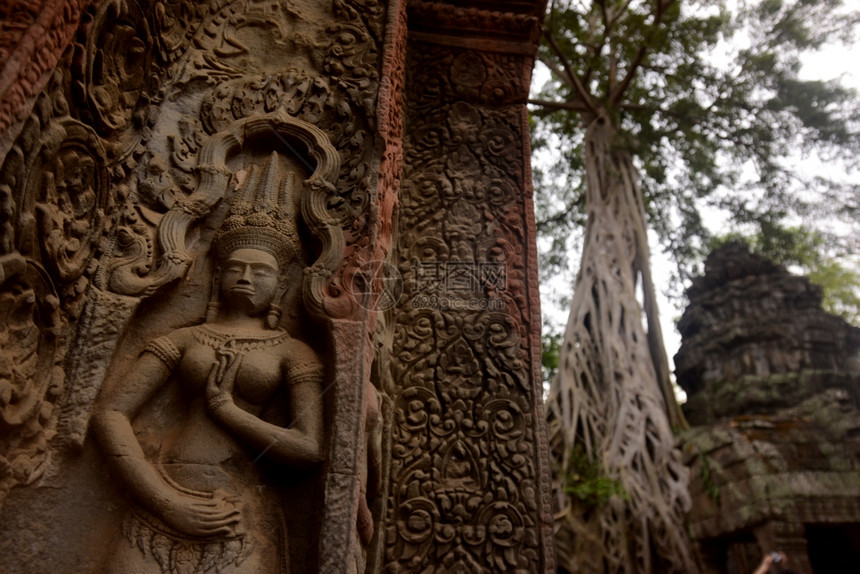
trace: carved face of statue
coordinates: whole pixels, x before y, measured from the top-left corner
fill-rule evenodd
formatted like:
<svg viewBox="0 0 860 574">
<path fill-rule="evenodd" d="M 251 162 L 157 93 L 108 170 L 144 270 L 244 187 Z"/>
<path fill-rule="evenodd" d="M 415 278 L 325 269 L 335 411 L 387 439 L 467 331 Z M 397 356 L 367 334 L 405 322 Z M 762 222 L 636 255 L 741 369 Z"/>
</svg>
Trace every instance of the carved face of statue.
<svg viewBox="0 0 860 574">
<path fill-rule="evenodd" d="M 222 262 L 220 274 L 220 292 L 222 301 L 230 307 L 241 309 L 253 317 L 265 312 L 276 297 L 281 286 L 280 270 L 276 258 L 268 252 L 251 248 L 242 248 L 234 251 Z"/>
</svg>

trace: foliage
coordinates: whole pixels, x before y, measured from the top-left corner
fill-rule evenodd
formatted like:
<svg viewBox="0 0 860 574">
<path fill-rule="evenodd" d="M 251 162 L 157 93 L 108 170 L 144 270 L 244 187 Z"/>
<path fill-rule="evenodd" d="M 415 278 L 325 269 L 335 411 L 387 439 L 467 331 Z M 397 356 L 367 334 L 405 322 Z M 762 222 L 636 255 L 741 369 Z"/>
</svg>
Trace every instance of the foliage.
<svg viewBox="0 0 860 574">
<path fill-rule="evenodd" d="M 715 483 L 713 473 L 707 456 L 699 449 L 700 476 L 705 493 L 719 508 L 721 499 L 720 496 L 720 489 Z"/>
<path fill-rule="evenodd" d="M 561 333 L 549 333 L 543 335 L 541 340 L 542 346 L 542 370 L 543 380 L 545 384 L 549 383 L 558 371 L 562 339 Z"/>
<path fill-rule="evenodd" d="M 577 445 L 573 449 L 569 461 L 569 467 L 564 485 L 564 492 L 581 502 L 585 511 L 605 506 L 613 495 L 626 499 L 627 495 L 621 482 L 604 474 L 603 468 L 599 461 L 590 457 L 581 446 Z"/>
</svg>

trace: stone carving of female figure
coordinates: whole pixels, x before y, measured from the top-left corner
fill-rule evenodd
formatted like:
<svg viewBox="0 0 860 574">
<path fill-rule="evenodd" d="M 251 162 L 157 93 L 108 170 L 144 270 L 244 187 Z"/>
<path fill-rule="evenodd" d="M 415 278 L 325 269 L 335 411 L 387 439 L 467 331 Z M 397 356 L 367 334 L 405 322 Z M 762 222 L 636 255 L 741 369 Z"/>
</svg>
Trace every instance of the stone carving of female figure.
<svg viewBox="0 0 860 574">
<path fill-rule="evenodd" d="M 314 350 L 277 327 L 280 312 L 277 305 L 286 290 L 285 268 L 299 252 L 298 235 L 290 217 L 290 191 L 278 183 L 277 161 L 273 156 L 261 177 L 253 171 L 213 242 L 217 268 L 213 283 L 218 299 L 211 304 L 204 324 L 181 328 L 149 342 L 122 380 L 102 390 L 92 422 L 95 438 L 132 499 L 132 510 L 123 525 L 123 536 L 112 553 L 106 571 L 129 574 L 289 573 L 282 505 L 271 481 L 266 481 L 260 460 L 295 469 L 305 469 L 321 461 L 323 436 L 322 389 L 323 368 Z M 134 418 L 164 385 L 177 385 L 184 417 L 177 431 L 160 438 L 159 456 L 148 459 L 131 425 Z M 266 408 L 274 397 L 283 393 L 288 398 L 291 423 L 286 428 L 266 421 Z"/>
</svg>

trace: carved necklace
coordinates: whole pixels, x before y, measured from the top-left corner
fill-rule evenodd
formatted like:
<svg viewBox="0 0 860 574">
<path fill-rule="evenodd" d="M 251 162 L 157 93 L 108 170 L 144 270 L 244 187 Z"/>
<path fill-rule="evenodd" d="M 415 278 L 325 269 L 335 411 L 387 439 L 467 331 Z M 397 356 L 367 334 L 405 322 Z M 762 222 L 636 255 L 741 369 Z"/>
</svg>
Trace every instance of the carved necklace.
<svg viewBox="0 0 860 574">
<path fill-rule="evenodd" d="M 274 347 L 291 337 L 287 331 L 279 331 L 272 333 L 254 333 L 250 332 L 226 333 L 214 329 L 203 323 L 193 330 L 194 337 L 198 342 L 216 350 L 229 349 L 244 352 Z"/>
</svg>

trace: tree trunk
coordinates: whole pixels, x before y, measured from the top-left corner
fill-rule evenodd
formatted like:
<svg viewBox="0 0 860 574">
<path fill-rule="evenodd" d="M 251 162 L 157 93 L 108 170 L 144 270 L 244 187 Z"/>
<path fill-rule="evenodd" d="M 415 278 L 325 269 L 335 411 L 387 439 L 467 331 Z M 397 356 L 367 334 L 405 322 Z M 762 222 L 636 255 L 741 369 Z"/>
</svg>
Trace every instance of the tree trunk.
<svg viewBox="0 0 860 574">
<path fill-rule="evenodd" d="M 558 563 L 571 572 L 684 573 L 697 572 L 683 520 L 689 504 L 688 473 L 676 448 L 647 335 L 642 323 L 642 310 L 636 298 L 636 282 L 649 260 L 642 196 L 630 154 L 614 145 L 615 129 L 604 114 L 588 123 L 585 142 L 587 227 L 583 254 L 560 358 L 559 371 L 551 385 L 548 409 L 551 445 L 557 473 L 560 508 L 556 523 Z"/>
</svg>

